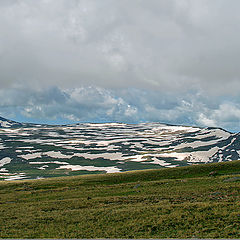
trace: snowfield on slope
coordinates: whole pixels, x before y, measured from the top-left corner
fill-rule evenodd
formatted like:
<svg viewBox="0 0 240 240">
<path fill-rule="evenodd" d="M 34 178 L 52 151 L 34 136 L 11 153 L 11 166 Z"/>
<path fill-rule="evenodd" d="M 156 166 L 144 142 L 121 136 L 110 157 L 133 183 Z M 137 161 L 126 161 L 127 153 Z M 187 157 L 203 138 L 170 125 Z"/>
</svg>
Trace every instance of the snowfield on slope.
<svg viewBox="0 0 240 240">
<path fill-rule="evenodd" d="M 26 178 L 35 178 L 37 179 L 46 177 L 103 172 L 109 173 L 143 169 L 184 166 L 196 163 L 203 163 L 234 160 L 240 159 L 240 138 L 239 134 L 234 134 L 218 128 L 205 128 L 181 126 L 175 126 L 158 123 L 126 124 L 118 123 L 91 123 L 59 126 L 37 125 L 32 125 L 25 124 L 13 128 L 1 119 L 1 126 L 6 126 L 0 129 L 0 167 L 5 167 L 0 170 L 0 179 L 11 180 Z"/>
</svg>

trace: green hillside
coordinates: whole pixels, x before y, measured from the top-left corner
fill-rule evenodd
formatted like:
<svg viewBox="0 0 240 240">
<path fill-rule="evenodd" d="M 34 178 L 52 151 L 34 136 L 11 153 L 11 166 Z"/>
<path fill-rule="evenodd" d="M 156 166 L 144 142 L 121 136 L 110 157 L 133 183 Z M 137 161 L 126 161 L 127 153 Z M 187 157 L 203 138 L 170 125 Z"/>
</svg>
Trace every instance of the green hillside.
<svg viewBox="0 0 240 240">
<path fill-rule="evenodd" d="M 115 174 L 91 175 L 34 180 L 0 182 L 0 238 L 240 238 L 240 161 L 197 165 L 176 168 L 128 172 Z"/>
</svg>

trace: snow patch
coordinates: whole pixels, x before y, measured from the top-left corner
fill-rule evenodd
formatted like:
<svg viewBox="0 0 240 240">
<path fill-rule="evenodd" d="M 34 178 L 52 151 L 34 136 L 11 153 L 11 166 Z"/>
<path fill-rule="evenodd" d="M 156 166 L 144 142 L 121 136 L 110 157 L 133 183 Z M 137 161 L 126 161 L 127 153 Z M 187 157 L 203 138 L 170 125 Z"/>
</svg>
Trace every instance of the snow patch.
<svg viewBox="0 0 240 240">
<path fill-rule="evenodd" d="M 0 167 L 4 166 L 5 165 L 10 163 L 11 162 L 11 158 L 7 157 L 6 157 L 0 160 Z"/>
<path fill-rule="evenodd" d="M 73 171 L 78 171 L 82 170 L 91 171 L 106 171 L 108 173 L 112 173 L 121 172 L 119 171 L 121 170 L 116 167 L 102 167 L 88 166 L 72 165 L 63 165 L 65 166 L 61 166 L 58 168 L 56 169 L 71 169 Z"/>
<path fill-rule="evenodd" d="M 9 122 L 0 120 L 0 125 L 3 127 L 7 128 L 11 127 L 11 124 Z"/>
</svg>

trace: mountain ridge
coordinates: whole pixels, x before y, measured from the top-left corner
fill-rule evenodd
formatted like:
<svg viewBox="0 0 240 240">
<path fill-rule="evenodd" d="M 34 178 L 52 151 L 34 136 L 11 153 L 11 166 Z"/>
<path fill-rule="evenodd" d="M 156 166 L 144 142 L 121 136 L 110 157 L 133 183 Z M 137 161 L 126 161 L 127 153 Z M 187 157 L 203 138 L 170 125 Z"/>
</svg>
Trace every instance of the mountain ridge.
<svg viewBox="0 0 240 240">
<path fill-rule="evenodd" d="M 14 127 L 19 127 L 23 125 L 24 124 L 15 121 L 9 120 L 0 116 L 0 128 L 5 128 L 3 127 L 7 128 Z"/>
<path fill-rule="evenodd" d="M 203 127 L 195 125 L 176 124 L 171 124 L 163 122 L 155 122 L 137 123 L 133 123 L 115 122 L 91 122 L 77 123 L 79 122 L 68 124 L 49 124 L 35 123 L 19 122 L 7 119 L 0 116 L 0 128 L 3 127 L 2 124 L 2 122 L 13 123 L 19 126 L 58 126 L 69 126 L 83 124 L 125 124 L 129 125 L 148 124 L 160 124 L 168 126 L 172 126 L 187 127 L 192 127 L 204 129 L 210 129 L 208 130 L 215 129 L 219 129 L 229 133 L 235 134 L 234 133 L 221 127 Z M 239 133 L 240 133 L 240 132 L 236 132 Z"/>
<path fill-rule="evenodd" d="M 186 126 L 156 123 L 143 123 L 137 124 L 115 123 L 82 123 L 66 125 L 29 124 L 19 123 L 2 118 L 0 118 L 1 123 L 6 127 L 0 127 L 0 179 L 7 180 L 63 176 L 87 174 L 121 172 L 133 170 L 167 168 L 214 162 L 218 162 L 236 160 L 240 159 L 240 133 L 232 133 L 224 129 L 211 127 L 205 128 L 193 126 Z"/>
</svg>

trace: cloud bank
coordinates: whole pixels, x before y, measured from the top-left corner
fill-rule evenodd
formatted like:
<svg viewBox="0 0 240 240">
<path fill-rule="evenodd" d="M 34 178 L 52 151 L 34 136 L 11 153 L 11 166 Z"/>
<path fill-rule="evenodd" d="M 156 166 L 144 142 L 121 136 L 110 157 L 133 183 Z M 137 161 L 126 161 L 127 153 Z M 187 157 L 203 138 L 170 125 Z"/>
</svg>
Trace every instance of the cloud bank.
<svg viewBox="0 0 240 240">
<path fill-rule="evenodd" d="M 2 100 L 0 104 L 0 112 L 4 115 L 16 120 L 39 123 L 53 123 L 62 124 L 82 122 L 124 122 L 128 123 L 151 122 L 160 122 L 174 124 L 180 124 L 215 127 L 222 127 L 232 131 L 239 131 L 240 115 L 239 98 L 225 98 L 225 99 L 207 96 L 194 92 L 179 96 L 171 93 L 165 94 L 161 94 L 157 91 L 149 91 L 130 88 L 121 90 L 109 90 L 98 87 L 84 87 L 72 89 L 62 89 L 55 87 L 38 90 L 26 88 L 16 89 L 0 90 L 0 97 Z"/>
<path fill-rule="evenodd" d="M 35 1 L 1 0 L 0 5 L 0 94 L 1 100 L 0 115 L 28 121 L 32 120 L 41 122 L 88 121 L 122 121 L 126 122 L 157 121 L 182 124 L 192 124 L 208 126 L 220 126 L 232 130 L 239 130 L 240 117 L 239 108 L 240 70 L 239 66 L 240 58 L 240 17 L 239 12 L 240 2 L 236 0 L 229 1 L 221 0 L 131 0 L 45 0 Z"/>
</svg>

